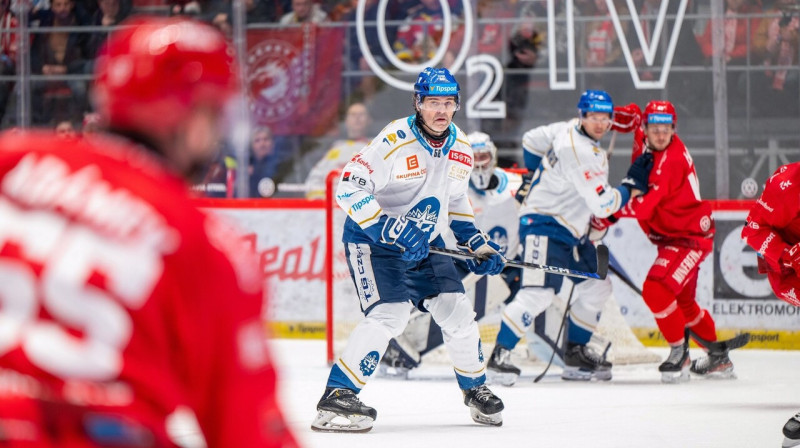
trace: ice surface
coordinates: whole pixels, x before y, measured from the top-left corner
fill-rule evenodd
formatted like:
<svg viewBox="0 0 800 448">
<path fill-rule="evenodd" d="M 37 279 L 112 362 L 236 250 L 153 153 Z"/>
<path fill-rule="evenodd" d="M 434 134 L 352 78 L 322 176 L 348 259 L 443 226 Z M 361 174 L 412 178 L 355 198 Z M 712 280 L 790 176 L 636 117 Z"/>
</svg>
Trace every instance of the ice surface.
<svg viewBox="0 0 800 448">
<path fill-rule="evenodd" d="M 503 427 L 487 427 L 473 423 L 450 369 L 442 366 L 430 366 L 416 374 L 419 379 L 406 381 L 373 378 L 359 396 L 366 404 L 377 409 L 378 417 L 371 432 L 364 434 L 314 433 L 310 428 L 317 402 L 323 392 L 329 369 L 325 362 L 323 341 L 278 339 L 271 342 L 281 374 L 280 392 L 286 418 L 303 446 L 317 448 L 342 447 L 352 448 L 433 447 L 451 448 L 472 447 L 490 448 L 537 447 L 646 447 L 650 448 L 739 447 L 746 448 L 779 447 L 783 438 L 780 428 L 800 407 L 800 351 L 737 350 L 731 353 L 738 380 L 710 380 L 694 377 L 687 383 L 675 385 L 661 384 L 656 364 L 614 367 L 614 379 L 606 383 L 570 383 L 560 380 L 560 368 L 554 367 L 538 385 L 531 382 L 545 365 L 525 366 L 522 378 L 511 388 L 491 387 L 505 402 Z M 702 355 L 700 349 L 692 349 L 692 357 Z M 654 349 L 663 358 L 667 349 Z"/>
</svg>

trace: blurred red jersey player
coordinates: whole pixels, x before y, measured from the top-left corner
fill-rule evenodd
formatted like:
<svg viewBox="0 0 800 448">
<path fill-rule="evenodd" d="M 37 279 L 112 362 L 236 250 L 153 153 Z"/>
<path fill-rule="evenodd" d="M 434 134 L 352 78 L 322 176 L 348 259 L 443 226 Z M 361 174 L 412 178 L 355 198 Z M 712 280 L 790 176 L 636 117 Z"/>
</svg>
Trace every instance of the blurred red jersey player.
<svg viewBox="0 0 800 448">
<path fill-rule="evenodd" d="M 238 249 L 227 225 L 193 207 L 184 178 L 211 158 L 221 131 L 218 124 L 224 105 L 238 91 L 233 53 L 221 35 L 211 27 L 183 19 L 137 19 L 112 34 L 96 63 L 95 102 L 111 133 L 88 140 L 58 141 L 53 134 L 19 133 L 0 135 L 0 297 L 0 447 L 164 447 L 187 446 L 230 447 L 296 447 L 277 405 L 275 371 L 264 339 L 261 283 L 247 250 Z"/>
</svg>

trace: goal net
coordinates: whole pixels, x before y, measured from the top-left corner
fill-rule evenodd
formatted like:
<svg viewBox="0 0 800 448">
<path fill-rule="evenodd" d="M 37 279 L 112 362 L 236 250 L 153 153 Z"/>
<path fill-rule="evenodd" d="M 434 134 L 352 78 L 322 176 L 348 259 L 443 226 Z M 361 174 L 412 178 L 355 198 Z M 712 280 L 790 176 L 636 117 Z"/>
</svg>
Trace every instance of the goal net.
<svg viewBox="0 0 800 448">
<path fill-rule="evenodd" d="M 341 238 L 346 213 L 339 208 L 334 199 L 335 184 L 339 176 L 338 170 L 328 174 L 326 194 L 326 261 L 325 265 L 326 297 L 326 318 L 327 360 L 330 365 L 343 349 L 351 332 L 363 317 L 356 290 L 350 275 Z M 613 298 L 606 303 L 598 328 L 591 342 L 601 354 L 610 341 L 608 359 L 617 364 L 651 363 L 660 361 L 660 357 L 645 348 L 633 333 L 620 312 L 620 308 Z M 480 277 L 472 278 L 464 283 L 467 295 L 473 298 L 479 288 L 485 288 L 480 292 L 488 297 L 486 315 L 478 322 L 484 351 L 487 355 L 493 348 L 500 325 L 503 301 L 509 295 L 509 290 L 499 276 L 494 276 L 479 284 Z M 560 294 L 537 323 L 545 325 L 545 332 L 552 340 L 556 339 L 570 287 L 567 280 Z M 537 362 L 537 357 L 543 357 L 542 344 L 538 344 L 530 331 L 528 336 L 519 343 L 513 353 L 514 361 L 522 364 Z M 449 359 L 442 346 L 422 357 L 423 364 L 449 364 Z M 549 357 L 550 351 L 543 352 Z"/>
</svg>

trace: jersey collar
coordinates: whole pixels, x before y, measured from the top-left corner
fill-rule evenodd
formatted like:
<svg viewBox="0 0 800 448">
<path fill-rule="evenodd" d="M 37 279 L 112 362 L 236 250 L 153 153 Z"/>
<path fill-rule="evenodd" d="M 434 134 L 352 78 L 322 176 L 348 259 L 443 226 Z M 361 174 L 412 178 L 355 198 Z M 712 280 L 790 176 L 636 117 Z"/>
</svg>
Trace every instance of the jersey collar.
<svg viewBox="0 0 800 448">
<path fill-rule="evenodd" d="M 430 146 L 425 138 L 416 126 L 415 122 L 416 118 L 416 114 L 415 114 L 408 117 L 407 122 L 410 129 L 421 145 L 433 157 L 439 157 L 443 155 L 446 156 L 449 152 L 449 151 L 455 143 L 456 139 L 456 130 L 455 125 L 451 122 L 449 126 L 449 134 L 444 144 L 441 148 L 434 148 Z"/>
</svg>

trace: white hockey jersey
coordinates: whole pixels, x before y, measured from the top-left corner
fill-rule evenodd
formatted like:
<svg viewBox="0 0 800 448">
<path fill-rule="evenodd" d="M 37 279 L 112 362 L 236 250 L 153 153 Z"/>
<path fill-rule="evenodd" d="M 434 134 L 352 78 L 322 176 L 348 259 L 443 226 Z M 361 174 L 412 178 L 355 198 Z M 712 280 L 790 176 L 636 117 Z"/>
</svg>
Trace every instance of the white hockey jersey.
<svg viewBox="0 0 800 448">
<path fill-rule="evenodd" d="M 474 211 L 476 227 L 487 233 L 492 240 L 500 246 L 500 252 L 507 258 L 513 258 L 520 252 L 519 237 L 519 203 L 514 197 L 522 182 L 522 177 L 518 174 L 508 172 L 496 167 L 494 174 L 498 177 L 498 184 L 495 189 L 487 190 L 479 190 L 470 185 L 469 196 Z"/>
<path fill-rule="evenodd" d="M 326 187 L 325 182 L 330 171 L 337 169 L 342 169 L 348 161 L 366 145 L 368 141 L 360 139 L 359 140 L 345 139 L 335 141 L 326 153 L 314 166 L 311 170 L 305 182 L 307 199 L 324 199 Z"/>
<path fill-rule="evenodd" d="M 598 143 L 579 130 L 579 119 L 568 122 L 559 122 L 533 129 L 525 134 L 524 143 L 526 148 L 548 148 L 545 153 L 540 168 L 535 175 L 529 195 L 521 207 L 520 215 L 537 214 L 551 217 L 562 226 L 576 239 L 581 239 L 588 231 L 590 216 L 607 217 L 621 208 L 623 199 L 622 193 L 608 184 L 609 166 L 606 153 Z M 552 136 L 552 145 L 547 144 L 548 139 Z"/>
<path fill-rule="evenodd" d="M 415 115 L 392 122 L 345 166 L 336 193 L 336 202 L 349 215 L 344 228 L 343 242 L 373 242 L 363 230 L 378 223 L 383 214 L 391 217 L 406 216 L 429 235 L 429 242 L 444 234 L 451 225 L 456 229 L 474 229 L 474 214 L 467 195 L 468 184 L 473 164 L 473 153 L 465 135 L 457 126 L 451 123 L 449 137 L 442 148 L 432 148 L 414 125 Z M 467 238 L 473 235 L 460 235 Z"/>
</svg>

